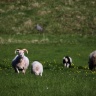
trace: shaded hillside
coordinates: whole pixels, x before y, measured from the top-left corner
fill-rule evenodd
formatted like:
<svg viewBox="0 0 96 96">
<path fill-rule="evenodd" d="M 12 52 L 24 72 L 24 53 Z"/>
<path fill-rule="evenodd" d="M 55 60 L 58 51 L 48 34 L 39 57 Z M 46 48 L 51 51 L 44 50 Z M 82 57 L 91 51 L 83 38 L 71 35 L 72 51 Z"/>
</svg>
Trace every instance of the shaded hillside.
<svg viewBox="0 0 96 96">
<path fill-rule="evenodd" d="M 74 34 L 72 33 L 85 34 L 89 34 L 93 35 L 96 34 L 95 29 L 96 31 L 96 1 L 94 0 L 0 0 L 0 34 L 27 34 L 38 33 L 38 31 L 36 29 L 36 25 L 39 24 L 44 28 L 43 32 L 51 34 L 63 34 L 67 33 Z"/>
</svg>

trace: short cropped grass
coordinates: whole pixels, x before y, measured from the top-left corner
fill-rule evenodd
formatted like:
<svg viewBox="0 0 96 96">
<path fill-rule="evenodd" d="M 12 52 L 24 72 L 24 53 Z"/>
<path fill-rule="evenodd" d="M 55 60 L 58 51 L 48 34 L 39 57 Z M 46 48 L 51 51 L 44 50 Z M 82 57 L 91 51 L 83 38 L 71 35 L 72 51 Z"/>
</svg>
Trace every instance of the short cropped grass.
<svg viewBox="0 0 96 96">
<path fill-rule="evenodd" d="M 90 53 L 94 50 L 95 50 L 96 46 L 94 43 L 96 43 L 95 38 L 95 36 L 91 36 L 69 35 L 47 35 L 46 33 L 44 38 L 42 34 L 40 35 L 33 34 L 33 35 L 7 35 L 2 35 L 1 37 L 3 42 L 1 42 L 0 47 L 0 95 L 3 96 L 7 95 L 8 96 L 25 96 L 29 95 L 40 96 L 64 96 L 62 95 L 69 96 L 95 96 L 96 94 L 96 90 L 95 92 L 96 87 L 95 83 L 96 79 L 96 71 L 90 71 L 88 67 L 88 57 Z M 16 48 L 24 48 L 28 49 L 29 53 L 28 54 L 24 54 L 29 57 L 30 63 L 30 65 L 25 75 L 21 74 L 23 73 L 18 74 L 14 73 L 14 71 L 11 65 L 11 62 L 15 55 L 14 52 Z M 36 60 L 40 61 L 43 64 L 44 68 L 44 72 L 42 77 L 36 76 L 33 74 L 31 74 L 31 63 Z M 62 59 L 64 55 L 65 56 L 68 55 L 72 57 L 73 61 L 72 67 L 68 69 L 64 68 L 62 63 Z M 45 37 L 49 40 L 41 42 Z M 31 42 L 35 40 L 37 40 L 37 42 Z M 7 40 L 10 39 L 10 42 Z M 26 41 L 27 39 L 27 42 L 23 42 Z"/>
<path fill-rule="evenodd" d="M 41 96 L 64 96 L 62 95 L 69 96 L 87 96 L 95 96 L 96 94 L 96 90 L 95 92 L 96 85 L 94 84 L 96 80 L 96 73 L 93 73 L 89 71 L 79 70 L 77 70 L 65 69 L 63 70 L 44 70 L 44 73 L 42 77 L 35 76 L 29 72 L 27 71 L 26 75 L 20 74 L 16 74 L 11 70 L 3 70 L 3 72 L 0 72 L 1 77 L 0 80 L 0 86 L 1 84 L 0 91 L 0 95 L 3 96 L 7 95 L 8 96 L 24 96 L 28 95 Z"/>
</svg>

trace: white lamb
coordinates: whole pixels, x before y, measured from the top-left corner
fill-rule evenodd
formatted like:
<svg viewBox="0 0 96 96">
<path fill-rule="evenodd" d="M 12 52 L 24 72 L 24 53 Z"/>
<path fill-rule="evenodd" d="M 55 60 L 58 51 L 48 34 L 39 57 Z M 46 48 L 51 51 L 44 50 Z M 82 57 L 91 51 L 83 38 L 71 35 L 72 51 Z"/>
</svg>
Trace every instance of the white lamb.
<svg viewBox="0 0 96 96">
<path fill-rule="evenodd" d="M 28 54 L 28 50 L 26 49 L 21 49 L 23 50 L 17 49 L 15 51 L 15 55 L 17 52 L 17 54 L 13 60 L 12 61 L 12 67 L 14 68 L 15 72 L 19 73 L 19 71 L 23 71 L 21 72 L 25 74 L 26 71 L 29 65 L 29 61 L 28 56 L 27 58 L 24 54 L 24 52 L 27 52 Z"/>
<path fill-rule="evenodd" d="M 42 76 L 43 70 L 43 66 L 40 62 L 36 61 L 34 61 L 31 65 L 31 73 L 32 71 L 35 75 L 39 75 Z"/>
</svg>

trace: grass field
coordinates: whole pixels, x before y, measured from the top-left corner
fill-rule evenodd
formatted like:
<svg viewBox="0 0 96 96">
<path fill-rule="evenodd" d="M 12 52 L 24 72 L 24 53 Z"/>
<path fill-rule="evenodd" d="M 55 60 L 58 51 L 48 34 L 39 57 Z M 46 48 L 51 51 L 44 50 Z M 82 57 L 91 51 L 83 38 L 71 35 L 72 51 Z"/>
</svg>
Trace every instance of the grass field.
<svg viewBox="0 0 96 96">
<path fill-rule="evenodd" d="M 95 50 L 96 45 L 95 36 L 88 36 L 68 35 L 45 35 L 45 37 L 43 37 L 43 35 L 36 35 L 30 36 L 26 35 L 20 36 L 21 35 L 15 36 L 3 35 L 2 38 L 2 42 L 0 45 L 0 71 L 0 95 L 3 96 L 7 95 L 8 96 L 24 96 L 28 95 L 41 96 L 64 96 L 62 95 L 69 96 L 95 96 L 96 94 L 96 90 L 95 92 L 96 84 L 95 86 L 96 78 L 96 72 L 94 71 L 90 71 L 88 68 L 88 59 L 89 53 Z M 11 62 L 15 55 L 13 51 L 17 48 L 24 48 L 28 49 L 29 53 L 30 54 L 25 54 L 29 57 L 30 61 L 30 65 L 35 59 L 39 61 L 43 64 L 44 68 L 44 72 L 42 77 L 34 76 L 34 74 L 31 74 L 30 67 L 30 66 L 25 75 L 21 74 L 23 73 L 18 74 L 14 73 L 14 71 L 11 66 Z M 69 69 L 63 68 L 62 61 L 63 56 L 66 56 L 64 55 L 68 55 L 72 57 L 73 61 L 73 67 Z M 24 40 L 29 40 L 26 42 L 22 41 Z M 49 40 L 44 39 L 46 37 Z M 43 41 L 43 42 L 40 41 L 44 40 Z M 14 40 L 16 39 L 17 41 Z M 35 41 L 37 42 L 32 42 Z"/>
<path fill-rule="evenodd" d="M 56 96 L 95 96 L 96 94 L 96 70 L 94 71 L 90 71 L 88 67 L 88 61 L 89 55 L 92 51 L 96 50 L 96 31 L 95 33 L 96 27 L 96 1 L 94 0 L 0 0 L 0 96 Z M 15 55 L 14 51 L 18 48 L 24 48 L 28 49 L 29 53 L 28 54 L 24 53 L 28 57 L 30 61 L 30 65 L 25 75 L 21 73 L 20 74 L 16 74 L 13 69 L 11 65 L 11 62 Z M 31 74 L 31 63 L 36 60 L 40 61 L 43 64 L 44 68 L 44 72 L 42 77 Z M 73 58 L 73 62 L 72 67 L 68 69 L 63 67 L 62 60 L 64 56 L 65 56 L 68 55 Z M 35 24 L 40 24 L 44 28 L 43 32 L 37 31 L 35 26 L 37 25 Z"/>
</svg>

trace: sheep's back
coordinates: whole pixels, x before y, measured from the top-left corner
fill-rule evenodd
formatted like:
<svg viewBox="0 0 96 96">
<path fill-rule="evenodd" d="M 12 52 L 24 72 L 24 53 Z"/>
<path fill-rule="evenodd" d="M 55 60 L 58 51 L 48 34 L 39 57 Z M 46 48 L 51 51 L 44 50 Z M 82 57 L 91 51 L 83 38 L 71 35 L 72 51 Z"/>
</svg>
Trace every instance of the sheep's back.
<svg viewBox="0 0 96 96">
<path fill-rule="evenodd" d="M 94 56 L 96 56 L 96 51 L 92 51 L 94 52 L 90 53 L 89 57 L 90 59 Z"/>
<path fill-rule="evenodd" d="M 37 61 L 34 61 L 31 66 L 32 66 L 32 70 L 35 71 L 38 69 L 38 71 L 42 71 L 43 73 L 43 67 L 41 63 Z"/>
</svg>

